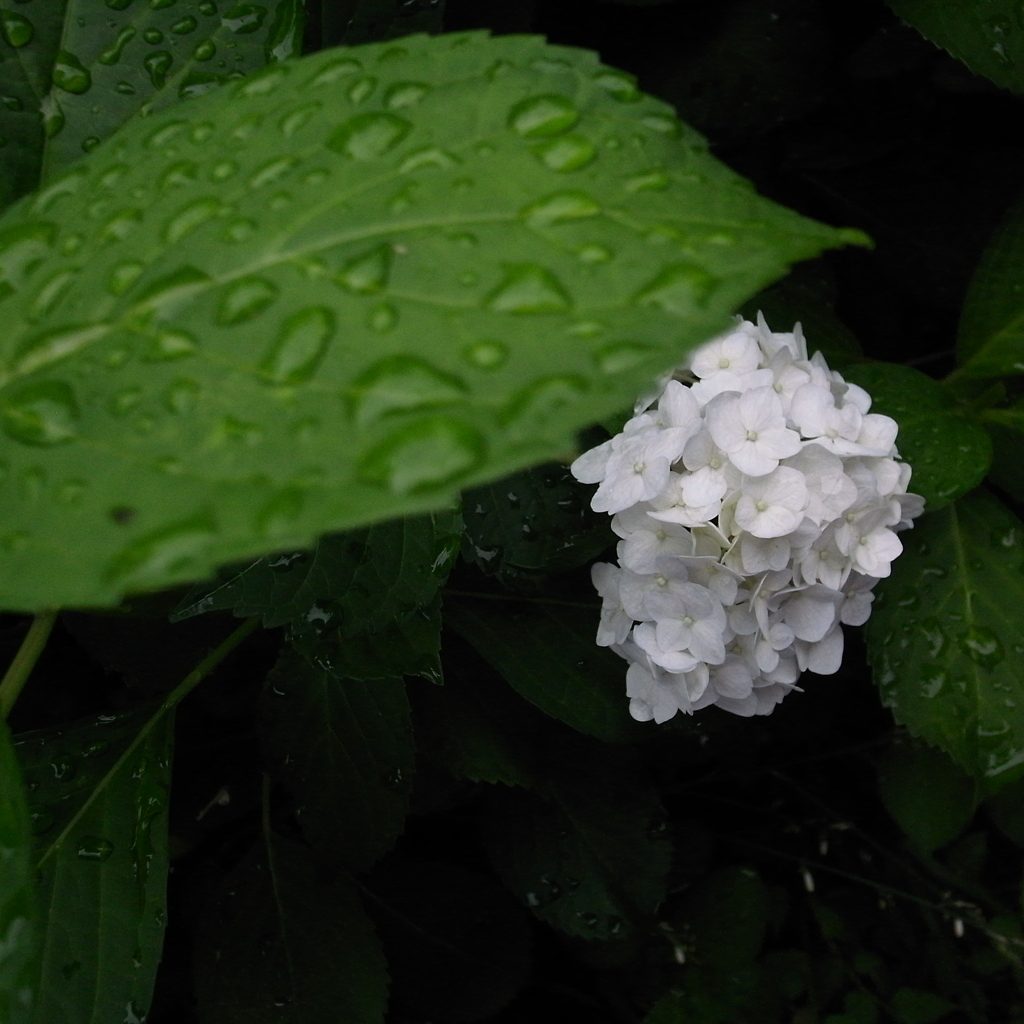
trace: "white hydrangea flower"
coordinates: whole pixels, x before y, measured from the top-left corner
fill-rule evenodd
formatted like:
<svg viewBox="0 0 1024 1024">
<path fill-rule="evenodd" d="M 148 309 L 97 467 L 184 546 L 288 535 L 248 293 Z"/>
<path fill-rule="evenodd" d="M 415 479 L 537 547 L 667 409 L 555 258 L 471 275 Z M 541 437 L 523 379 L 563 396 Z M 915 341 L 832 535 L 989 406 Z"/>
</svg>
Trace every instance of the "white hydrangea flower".
<svg viewBox="0 0 1024 1024">
<path fill-rule="evenodd" d="M 923 499 L 908 492 L 911 470 L 895 449 L 896 422 L 871 411 L 871 396 L 830 368 L 820 352 L 809 356 L 799 323 L 791 333 L 773 333 L 759 314 L 757 324 L 738 319 L 734 328 L 695 351 L 687 365 L 658 382 L 657 390 L 641 398 L 620 434 L 580 456 L 570 468 L 580 482 L 598 485 L 591 507 L 612 514 L 619 565 L 595 564 L 591 576 L 603 603 L 597 639 L 629 662 L 625 685 L 634 719 L 660 722 L 713 705 L 740 716 L 767 715 L 794 689 L 802 670 L 826 675 L 838 671 L 844 647 L 842 625 L 861 626 L 870 615 L 873 588 L 903 549 L 897 534 L 923 512 Z"/>
</svg>

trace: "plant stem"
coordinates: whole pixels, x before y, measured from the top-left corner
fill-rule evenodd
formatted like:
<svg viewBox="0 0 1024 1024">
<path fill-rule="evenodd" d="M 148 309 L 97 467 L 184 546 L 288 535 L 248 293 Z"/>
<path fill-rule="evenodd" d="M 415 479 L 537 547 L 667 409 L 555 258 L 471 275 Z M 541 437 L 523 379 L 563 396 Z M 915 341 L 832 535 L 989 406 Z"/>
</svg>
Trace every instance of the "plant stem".
<svg viewBox="0 0 1024 1024">
<path fill-rule="evenodd" d="M 164 699 L 117 760 L 93 789 L 83 804 L 61 832 L 39 857 L 37 867 L 41 866 L 60 846 L 92 804 L 165 714 L 171 711 L 218 665 L 241 644 L 243 640 L 259 626 L 261 616 L 257 615 L 247 619 L 199 663 Z"/>
<path fill-rule="evenodd" d="M 44 649 L 58 614 L 59 609 L 51 609 L 36 614 L 18 651 L 0 683 L 0 718 L 7 719 L 33 669 Z"/>
</svg>

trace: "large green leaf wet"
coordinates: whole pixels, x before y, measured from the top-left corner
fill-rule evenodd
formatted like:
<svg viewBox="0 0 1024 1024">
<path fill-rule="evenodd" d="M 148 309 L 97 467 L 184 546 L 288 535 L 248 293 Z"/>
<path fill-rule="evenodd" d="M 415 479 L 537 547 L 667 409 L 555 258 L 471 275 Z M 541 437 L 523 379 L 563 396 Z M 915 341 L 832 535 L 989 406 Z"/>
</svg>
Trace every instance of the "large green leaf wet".
<svg viewBox="0 0 1024 1024">
<path fill-rule="evenodd" d="M 991 793 L 1024 774 L 1024 648 L 1024 631 L 1019 610 L 1024 606 L 1024 525 L 997 499 L 982 488 L 921 519 L 911 533 L 902 534 L 905 549 L 888 580 L 882 581 L 867 630 L 869 657 L 884 701 L 910 732 L 941 748 Z"/>
<path fill-rule="evenodd" d="M 707 153 L 705 141 L 589 52 L 547 46 L 537 38 L 461 34 L 330 51 L 284 64 L 131 125 L 0 219 L 0 306 L 10 328 L 0 348 L 0 465 L 5 513 L 0 533 L 0 604 L 10 608 L 111 603 L 124 593 L 200 578 L 224 562 L 307 546 L 318 534 L 448 505 L 457 489 L 494 479 L 571 449 L 574 430 L 623 406 L 693 345 L 727 325 L 727 313 L 798 260 L 859 237 L 816 224 L 764 200 Z"/>
</svg>

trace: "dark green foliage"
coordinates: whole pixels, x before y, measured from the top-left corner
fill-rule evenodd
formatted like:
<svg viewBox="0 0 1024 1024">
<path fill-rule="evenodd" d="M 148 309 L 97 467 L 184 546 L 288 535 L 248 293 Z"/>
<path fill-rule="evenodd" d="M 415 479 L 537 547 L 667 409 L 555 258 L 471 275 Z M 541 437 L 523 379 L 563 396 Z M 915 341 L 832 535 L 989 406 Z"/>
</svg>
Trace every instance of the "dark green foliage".
<svg viewBox="0 0 1024 1024">
<path fill-rule="evenodd" d="M 196 952 L 196 981 L 202 1024 L 309 1024 L 339 1020 L 356 1024 L 379 1024 L 387 1001 L 387 970 L 373 926 L 364 913 L 356 886 L 346 875 L 320 868 L 305 847 L 267 832 L 259 846 L 227 878 L 201 925 Z"/>
</svg>

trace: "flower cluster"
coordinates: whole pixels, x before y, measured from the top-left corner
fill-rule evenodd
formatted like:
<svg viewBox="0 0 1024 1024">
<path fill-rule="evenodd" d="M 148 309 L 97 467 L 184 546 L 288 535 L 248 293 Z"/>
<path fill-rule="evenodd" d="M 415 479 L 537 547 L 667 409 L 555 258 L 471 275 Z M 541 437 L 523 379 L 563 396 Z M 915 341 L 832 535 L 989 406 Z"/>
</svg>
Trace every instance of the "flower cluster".
<svg viewBox="0 0 1024 1024">
<path fill-rule="evenodd" d="M 661 721 L 714 704 L 738 715 L 768 714 L 795 686 L 802 670 L 828 675 L 838 670 L 843 652 L 842 624 L 860 625 L 869 618 L 873 586 L 903 549 L 896 531 L 908 527 L 923 508 L 923 499 L 907 492 L 911 468 L 897 459 L 895 420 L 870 412 L 871 397 L 828 366 L 820 352 L 809 358 L 799 323 L 792 333 L 772 333 L 759 315 L 757 326 L 747 320 L 696 350 L 685 369 L 663 382 L 658 394 L 641 400 L 620 434 L 580 456 L 570 468 L 578 481 L 598 485 L 591 507 L 612 515 L 619 565 L 596 564 L 591 575 L 604 604 L 596 640 L 628 661 L 627 690 L 634 719 Z"/>
</svg>

